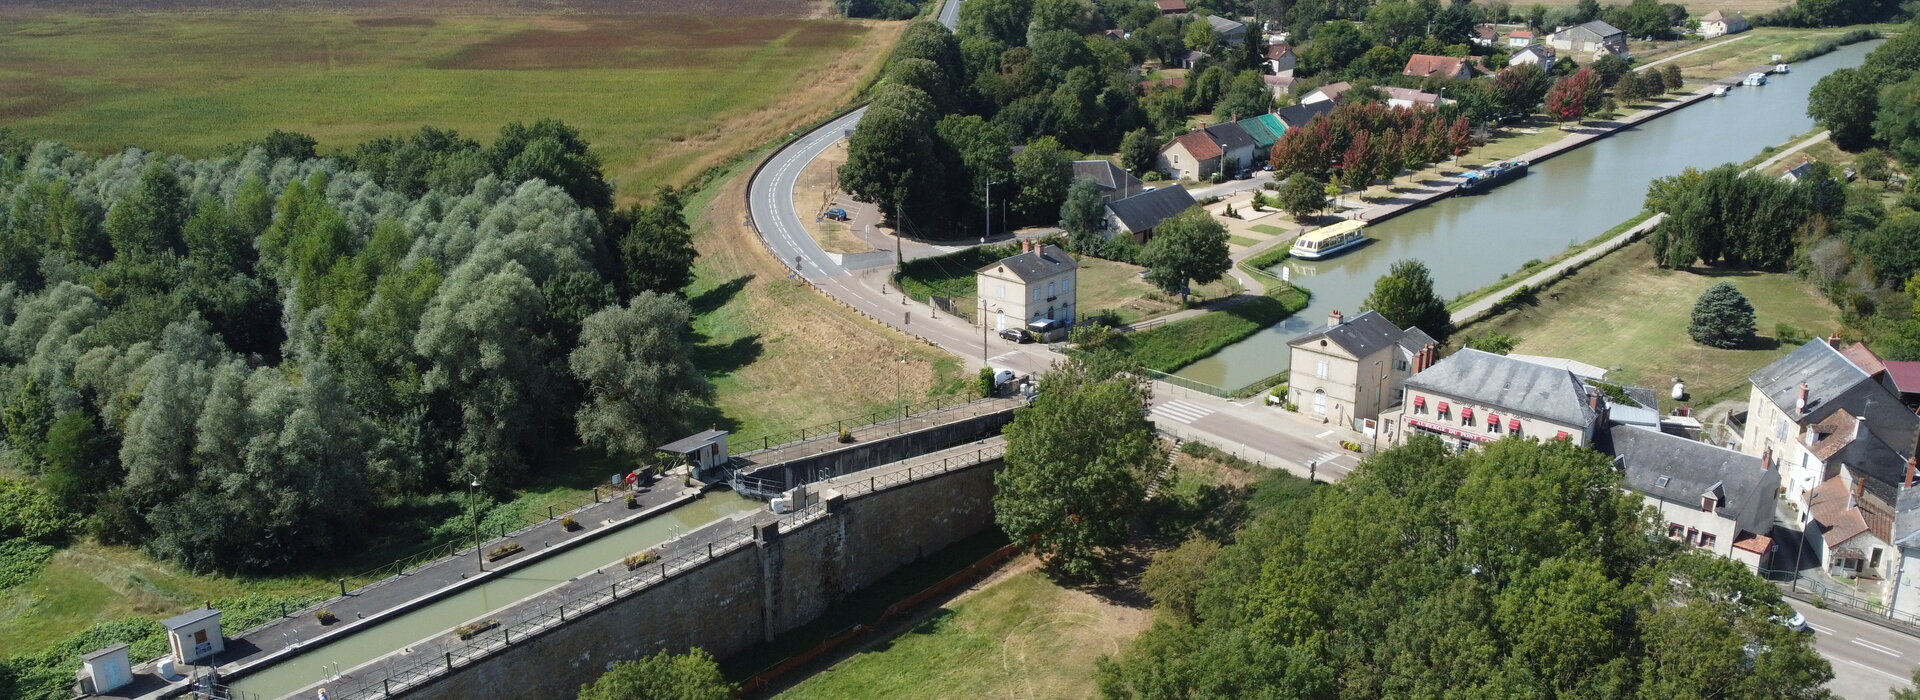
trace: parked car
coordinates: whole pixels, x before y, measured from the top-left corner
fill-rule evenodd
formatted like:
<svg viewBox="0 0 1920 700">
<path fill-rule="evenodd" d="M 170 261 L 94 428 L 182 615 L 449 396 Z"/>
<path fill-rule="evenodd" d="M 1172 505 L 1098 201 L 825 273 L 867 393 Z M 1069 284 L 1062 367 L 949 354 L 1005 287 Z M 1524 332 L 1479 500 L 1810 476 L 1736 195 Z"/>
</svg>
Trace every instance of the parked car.
<svg viewBox="0 0 1920 700">
<path fill-rule="evenodd" d="M 993 385 L 997 388 L 1013 382 L 1017 375 L 1011 369 L 995 369 L 993 376 Z"/>
<path fill-rule="evenodd" d="M 1776 623 L 1796 632 L 1809 632 L 1813 630 L 1802 613 L 1794 611 L 1792 617 L 1776 616 L 1769 618 Z"/>
<path fill-rule="evenodd" d="M 1235 173 L 1234 178 L 1243 180 L 1251 177 L 1252 171 L 1247 169 L 1241 169 Z"/>
<path fill-rule="evenodd" d="M 1030 340 L 1025 332 L 1020 329 L 1014 328 L 1007 328 L 999 331 L 999 335 L 1002 339 L 1012 341 L 1018 343 L 1026 343 Z"/>
<path fill-rule="evenodd" d="M 841 208 L 832 208 L 825 211 L 825 218 L 837 221 L 846 221 L 849 217 L 846 211 Z"/>
</svg>

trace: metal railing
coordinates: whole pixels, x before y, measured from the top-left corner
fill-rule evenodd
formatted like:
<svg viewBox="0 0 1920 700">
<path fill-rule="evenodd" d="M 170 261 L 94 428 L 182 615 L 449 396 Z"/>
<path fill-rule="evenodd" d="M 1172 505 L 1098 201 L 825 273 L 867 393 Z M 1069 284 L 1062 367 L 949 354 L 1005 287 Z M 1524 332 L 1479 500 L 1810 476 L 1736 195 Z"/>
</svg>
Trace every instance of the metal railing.
<svg viewBox="0 0 1920 700">
<path fill-rule="evenodd" d="M 844 496 L 858 496 L 884 490 L 898 485 L 1003 458 L 1006 452 L 1005 444 L 983 446 L 972 452 L 940 458 L 939 462 L 931 461 L 882 474 L 868 476 L 864 482 L 856 479 L 833 485 L 834 489 Z"/>
<path fill-rule="evenodd" d="M 1758 569 L 1757 573 L 1783 587 L 1783 592 L 1793 597 L 1806 598 L 1818 607 L 1834 607 L 1848 610 L 1909 634 L 1920 634 L 1920 615 L 1895 610 L 1880 601 L 1859 595 L 1858 591 L 1841 587 L 1816 578 L 1801 576 L 1798 571 L 1786 570 Z"/>
<path fill-rule="evenodd" d="M 888 409 L 760 437 L 761 447 L 751 447 L 752 440 L 729 442 L 730 455 L 739 456 L 820 440 L 837 439 L 841 430 L 854 430 L 885 425 L 890 422 L 926 417 L 943 413 L 982 415 L 998 408 L 999 400 L 990 398 L 964 400 L 946 397 L 938 397 L 929 400 L 907 404 L 897 409 Z"/>
</svg>

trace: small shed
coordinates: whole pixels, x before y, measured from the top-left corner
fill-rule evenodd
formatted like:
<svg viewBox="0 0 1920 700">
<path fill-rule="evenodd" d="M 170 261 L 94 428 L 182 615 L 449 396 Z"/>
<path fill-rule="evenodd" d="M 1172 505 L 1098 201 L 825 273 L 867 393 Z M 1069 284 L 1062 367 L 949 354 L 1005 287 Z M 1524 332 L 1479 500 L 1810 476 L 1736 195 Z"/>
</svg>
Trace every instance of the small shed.
<svg viewBox="0 0 1920 700">
<path fill-rule="evenodd" d="M 180 664 L 191 664 L 224 651 L 224 639 L 220 622 L 221 610 L 203 607 L 166 620 L 162 624 L 166 632 L 173 659 Z"/>
<path fill-rule="evenodd" d="M 695 475 L 707 473 L 728 464 L 730 459 L 726 442 L 727 430 L 710 429 L 660 447 L 658 451 L 680 455 L 684 463 L 693 465 Z"/>
<path fill-rule="evenodd" d="M 80 689 L 83 694 L 103 694 L 130 684 L 133 680 L 129 660 L 129 644 L 118 643 L 82 656 L 83 665 L 79 675 Z"/>
</svg>

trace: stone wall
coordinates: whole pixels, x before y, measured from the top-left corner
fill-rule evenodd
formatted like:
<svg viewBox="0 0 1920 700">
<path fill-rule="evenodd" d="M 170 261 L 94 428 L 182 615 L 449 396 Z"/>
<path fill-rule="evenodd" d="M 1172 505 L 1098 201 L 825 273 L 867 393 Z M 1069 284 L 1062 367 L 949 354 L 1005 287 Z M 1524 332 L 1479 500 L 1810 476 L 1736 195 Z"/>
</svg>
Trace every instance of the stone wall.
<svg viewBox="0 0 1920 700">
<path fill-rule="evenodd" d="M 784 532 L 772 525 L 762 525 L 754 542 L 567 622 L 417 686 L 395 694 L 418 700 L 463 700 L 482 697 L 572 697 L 616 661 L 634 659 L 664 649 L 676 652 L 698 646 L 721 658 L 814 620 L 836 601 L 875 582 L 892 571 L 992 525 L 993 475 L 1003 463 L 996 459 L 852 497 L 830 497 L 824 514 Z"/>
<path fill-rule="evenodd" d="M 971 417 L 899 435 L 850 444 L 846 447 L 828 452 L 747 470 L 743 475 L 759 479 L 768 479 L 782 484 L 781 490 L 802 484 L 812 483 L 828 477 L 884 466 L 997 434 L 1012 420 L 1013 408 Z"/>
</svg>

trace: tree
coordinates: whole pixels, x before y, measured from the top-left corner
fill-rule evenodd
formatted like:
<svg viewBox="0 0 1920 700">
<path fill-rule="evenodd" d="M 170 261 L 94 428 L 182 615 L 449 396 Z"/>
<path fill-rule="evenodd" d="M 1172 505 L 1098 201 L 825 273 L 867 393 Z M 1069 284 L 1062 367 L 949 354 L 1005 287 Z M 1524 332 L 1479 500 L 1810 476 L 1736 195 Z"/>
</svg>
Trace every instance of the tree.
<svg viewBox="0 0 1920 700">
<path fill-rule="evenodd" d="M 543 119 L 530 125 L 512 122 L 505 125 L 487 155 L 495 172 L 507 181 L 516 182 L 538 179 L 561 188 L 580 206 L 603 213 L 612 208 L 612 186 L 603 178 L 599 160 L 576 129 L 556 119 Z"/>
<path fill-rule="evenodd" d="M 1329 202 L 1325 192 L 1325 184 L 1305 174 L 1297 174 L 1287 179 L 1278 192 L 1279 206 L 1298 222 L 1306 222 L 1313 216 L 1327 208 Z"/>
<path fill-rule="evenodd" d="M 1201 535 L 1194 535 L 1176 548 L 1156 556 L 1141 576 L 1140 587 L 1154 602 L 1156 606 L 1172 613 L 1183 622 L 1193 622 L 1196 598 L 1205 582 L 1208 568 L 1221 552 L 1221 544 Z"/>
<path fill-rule="evenodd" d="M 112 440 L 102 434 L 94 418 L 84 411 L 70 411 L 61 415 L 49 429 L 43 450 L 44 469 L 42 475 L 42 483 L 50 495 L 67 510 L 83 514 L 91 511 L 93 499 L 108 490 L 119 476 Z"/>
<path fill-rule="evenodd" d="M 1138 177 L 1154 169 L 1158 153 L 1158 146 L 1145 128 L 1139 128 L 1128 132 L 1122 140 L 1118 154 L 1123 168 Z"/>
<path fill-rule="evenodd" d="M 948 115 L 937 124 L 936 131 L 942 148 L 952 160 L 948 167 L 949 181 L 953 187 L 966 192 L 962 216 L 969 221 L 975 216 L 987 217 L 988 194 L 986 188 L 989 181 L 996 185 L 995 192 L 1006 192 L 1013 168 L 1011 142 L 1003 128 L 976 115 Z M 1002 199 L 1003 195 L 992 198 Z"/>
<path fill-rule="evenodd" d="M 1664 90 L 1668 92 L 1678 92 L 1684 87 L 1685 81 L 1678 63 L 1670 63 L 1661 69 L 1661 73 Z"/>
<path fill-rule="evenodd" d="M 1101 569 L 1106 552 L 1127 542 L 1127 521 L 1135 515 L 1145 495 L 1145 482 L 1169 459 L 1145 419 L 1148 384 L 1129 375 L 1103 373 L 1078 360 L 1071 360 L 1043 376 L 1038 397 L 1006 429 L 1006 468 L 995 476 L 994 519 L 1013 541 L 1025 543 L 1052 568 L 1072 577 L 1091 578 Z"/>
<path fill-rule="evenodd" d="M 1873 125 L 1875 138 L 1887 145 L 1887 149 L 1897 160 L 1910 169 L 1920 169 L 1920 74 L 1910 79 L 1888 86 L 1880 92 L 1878 109 Z"/>
<path fill-rule="evenodd" d="M 1075 179 L 1061 208 L 1059 226 L 1068 233 L 1070 244 L 1075 252 L 1085 254 L 1098 250 L 1102 240 L 1100 229 L 1105 219 L 1105 200 L 1097 183 L 1089 179 Z"/>
<path fill-rule="evenodd" d="M 1755 335 L 1756 322 L 1753 308 L 1744 295 L 1730 283 L 1723 282 L 1712 286 L 1699 296 L 1694 307 L 1688 332 L 1695 341 L 1710 347 L 1726 349 L 1738 348 L 1751 340 Z"/>
<path fill-rule="evenodd" d="M 1520 64 L 1502 70 L 1493 77 L 1494 92 L 1501 98 L 1507 115 L 1522 115 L 1532 113 L 1541 103 L 1551 85 L 1551 80 L 1545 71 L 1535 64 Z"/>
<path fill-rule="evenodd" d="M 1467 337 L 1464 347 L 1500 355 L 1509 354 L 1519 342 L 1519 338 L 1501 331 L 1488 331 L 1488 332 Z"/>
<path fill-rule="evenodd" d="M 1232 265 L 1225 228 L 1202 208 L 1194 207 L 1161 222 L 1155 229 L 1155 236 L 1140 254 L 1139 262 L 1147 268 L 1146 280 L 1166 292 L 1179 294 L 1184 305 L 1193 283 L 1207 284 L 1225 275 Z"/>
<path fill-rule="evenodd" d="M 1869 145 L 1874 136 L 1874 122 L 1879 103 L 1879 85 L 1864 68 L 1841 68 L 1821 79 L 1813 86 L 1808 99 L 1807 113 L 1823 128 L 1832 132 L 1832 139 L 1835 145 L 1847 150 L 1858 150 Z"/>
<path fill-rule="evenodd" d="M 188 216 L 186 193 L 174 172 L 163 159 L 155 158 L 145 167 L 134 193 L 109 210 L 105 226 L 116 256 L 132 261 L 148 260 L 163 254 L 180 252 L 183 248 L 181 230 Z"/>
<path fill-rule="evenodd" d="M 1405 0 L 1384 0 L 1366 11 L 1365 24 L 1374 41 L 1384 47 L 1398 46 L 1408 39 L 1422 36 L 1427 32 L 1431 18 L 1421 5 Z"/>
<path fill-rule="evenodd" d="M 1214 107 L 1215 116 L 1224 121 L 1235 121 L 1268 113 L 1272 107 L 1273 94 L 1270 88 L 1266 85 L 1257 71 L 1248 70 L 1240 73 L 1233 78 L 1224 95 Z"/>
<path fill-rule="evenodd" d="M 1573 74 L 1554 83 L 1545 98 L 1548 115 L 1558 122 L 1563 123 L 1580 120 L 1590 111 L 1589 106 L 1601 93 L 1597 74 L 1590 68 L 1582 68 Z"/>
<path fill-rule="evenodd" d="M 663 294 L 684 295 L 684 289 L 692 280 L 694 263 L 697 253 L 693 245 L 691 230 L 684 216 L 684 203 L 681 192 L 669 186 L 663 186 L 656 190 L 653 203 L 635 208 L 632 218 L 633 223 L 629 233 L 618 242 L 619 252 L 624 268 L 627 288 L 636 294 L 649 291 Z"/>
<path fill-rule="evenodd" d="M 1059 142 L 1051 137 L 1042 137 L 1029 143 L 1026 149 L 1014 157 L 1013 178 L 1020 190 L 1012 202 L 1013 210 L 1028 221 L 1046 221 L 1057 213 L 1066 196 L 1072 177 L 1071 159 Z"/>
<path fill-rule="evenodd" d="M 683 654 L 673 655 L 665 651 L 633 661 L 619 661 L 593 683 L 582 687 L 578 700 L 726 700 L 732 697 L 733 686 L 726 681 L 713 657 L 703 649 L 695 647 Z"/>
<path fill-rule="evenodd" d="M 1415 260 L 1403 260 L 1392 264 L 1388 274 L 1378 279 L 1371 294 L 1362 302 L 1361 311 L 1375 310 L 1397 327 L 1416 326 L 1439 342 L 1445 343 L 1453 329 L 1444 301 L 1434 290 L 1430 272 L 1423 262 Z"/>
<path fill-rule="evenodd" d="M 1920 272 L 1920 213 L 1904 209 L 1897 209 L 1857 243 L 1858 251 L 1871 264 L 1874 279 L 1884 285 L 1894 285 Z"/>
<path fill-rule="evenodd" d="M 496 266 L 484 260 L 470 260 L 452 272 L 421 316 L 413 347 L 427 367 L 421 387 L 453 408 L 459 469 L 495 486 L 511 483 L 524 474 L 527 453 L 545 437 L 538 428 L 552 413 L 555 365 L 550 357 L 555 340 L 537 331 L 545 324 L 543 296 L 521 263 L 509 261 Z"/>
<path fill-rule="evenodd" d="M 1370 44 L 1358 28 L 1350 22 L 1338 20 L 1314 28 L 1311 39 L 1299 54 L 1302 64 L 1302 73 L 1309 75 L 1334 72 L 1344 68 L 1368 49 Z"/>
<path fill-rule="evenodd" d="M 840 185 L 845 191 L 876 204 L 900 226 L 906 226 L 900 217 L 918 218 L 925 214 L 929 222 L 940 213 L 944 175 L 936 151 L 935 123 L 939 117 L 931 97 L 915 87 L 890 83 L 881 87 L 849 140 L 847 160 L 839 170 Z"/>
<path fill-rule="evenodd" d="M 1647 93 L 1642 86 L 1642 82 L 1634 71 L 1625 72 L 1615 85 L 1614 101 L 1623 106 L 1633 104 L 1658 93 Z M 1656 75 L 1654 80 L 1658 80 Z"/>
<path fill-rule="evenodd" d="M 580 343 L 567 359 L 570 370 L 587 388 L 589 402 L 580 408 L 576 422 L 581 440 L 634 460 L 650 456 L 658 445 L 686 434 L 700 416 L 708 410 L 714 391 L 692 362 L 694 347 L 685 339 L 690 329 L 691 310 L 683 299 L 648 291 L 633 297 L 625 307 L 609 307 L 588 317 L 581 325 Z"/>
</svg>

